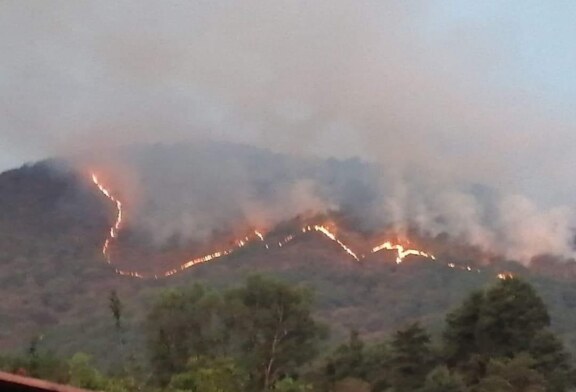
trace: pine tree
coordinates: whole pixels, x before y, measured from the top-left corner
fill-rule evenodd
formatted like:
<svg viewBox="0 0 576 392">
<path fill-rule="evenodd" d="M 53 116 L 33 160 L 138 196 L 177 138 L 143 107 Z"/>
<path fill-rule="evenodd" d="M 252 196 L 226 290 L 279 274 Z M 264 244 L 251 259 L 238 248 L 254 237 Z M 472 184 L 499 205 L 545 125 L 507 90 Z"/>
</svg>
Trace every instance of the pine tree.
<svg viewBox="0 0 576 392">
<path fill-rule="evenodd" d="M 529 350 L 531 342 L 537 333 L 550 325 L 550 317 L 544 304 L 531 285 L 519 279 L 505 279 L 485 293 L 480 315 L 477 326 L 477 336 L 476 345 L 480 352 L 493 357 L 498 356 L 505 356 L 509 357 L 521 352 Z"/>
<path fill-rule="evenodd" d="M 480 351 L 477 345 L 477 339 L 478 325 L 484 301 L 484 294 L 481 292 L 474 292 L 467 297 L 460 307 L 446 316 L 446 328 L 443 334 L 444 346 L 444 353 L 447 363 L 452 366 L 458 363 L 462 363 L 470 359 L 471 355 Z"/>
<path fill-rule="evenodd" d="M 529 353 L 534 359 L 534 368 L 544 375 L 547 381 L 548 392 L 562 392 L 567 390 L 576 384 L 576 374 L 572 364 L 572 360 L 571 355 L 567 352 L 562 343 L 554 334 L 547 330 L 543 330 L 536 334 L 530 343 Z"/>
<path fill-rule="evenodd" d="M 325 373 L 332 384 L 339 380 L 350 377 L 354 378 L 365 379 L 367 370 L 364 355 L 364 344 L 359 335 L 358 331 L 351 330 L 348 342 L 338 347 L 327 363 Z"/>
<path fill-rule="evenodd" d="M 423 386 L 425 381 L 426 376 L 434 365 L 433 354 L 430 345 L 430 336 L 417 322 L 404 329 L 396 332 L 391 342 L 391 349 L 390 358 L 387 365 L 389 371 L 390 383 L 395 392 L 412 392 L 417 390 Z"/>
</svg>

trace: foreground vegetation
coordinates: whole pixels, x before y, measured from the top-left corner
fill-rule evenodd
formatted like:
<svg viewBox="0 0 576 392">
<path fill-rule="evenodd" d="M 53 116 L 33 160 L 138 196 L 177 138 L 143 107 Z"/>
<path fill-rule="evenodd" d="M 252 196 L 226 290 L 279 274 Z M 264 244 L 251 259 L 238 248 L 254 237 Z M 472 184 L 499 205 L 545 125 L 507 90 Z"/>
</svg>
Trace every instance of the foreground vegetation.
<svg viewBox="0 0 576 392">
<path fill-rule="evenodd" d="M 86 354 L 78 353 L 67 361 L 44 352 L 40 339 L 32 341 L 24 355 L 2 358 L 2 367 L 6 370 L 67 383 L 88 389 L 112 391 L 185 391 L 218 392 L 273 391 L 298 392 L 302 391 L 343 392 L 381 391 L 396 392 L 462 392 L 569 391 L 576 386 L 576 373 L 571 359 L 560 340 L 549 330 L 550 318 L 544 304 L 530 284 L 518 279 L 505 279 L 483 291 L 472 292 L 456 309 L 447 314 L 442 334 L 434 337 L 418 323 L 407 325 L 386 339 L 364 341 L 356 331 L 351 331 L 348 341 L 333 348 L 328 342 L 329 327 L 315 320 L 312 314 L 312 296 L 309 290 L 268 278 L 253 275 L 241 287 L 217 291 L 198 285 L 185 289 L 164 291 L 150 310 L 145 324 L 147 361 L 142 363 L 132 354 L 139 349 L 127 337 L 123 318 L 124 308 L 121 300 L 113 291 L 109 298 L 109 307 L 116 333 L 113 339 L 121 348 L 113 368 L 105 375 L 94 367 Z"/>
</svg>

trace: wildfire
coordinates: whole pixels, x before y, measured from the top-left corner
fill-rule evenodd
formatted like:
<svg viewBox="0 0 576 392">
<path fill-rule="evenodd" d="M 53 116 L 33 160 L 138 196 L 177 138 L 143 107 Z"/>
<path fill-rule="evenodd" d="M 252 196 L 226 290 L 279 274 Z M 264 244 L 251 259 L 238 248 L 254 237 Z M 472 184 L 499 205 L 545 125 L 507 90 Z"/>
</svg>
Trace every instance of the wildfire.
<svg viewBox="0 0 576 392">
<path fill-rule="evenodd" d="M 199 264 L 215 260 L 231 254 L 239 249 L 244 247 L 257 239 L 264 243 L 266 249 L 273 247 L 266 241 L 266 236 L 258 230 L 254 230 L 253 234 L 236 241 L 234 246 L 223 250 L 218 250 L 212 253 L 186 261 L 177 267 L 152 276 L 146 276 L 136 271 L 130 271 L 115 269 L 116 274 L 142 279 L 148 277 L 158 278 L 171 276 Z M 117 237 L 123 222 L 123 207 L 121 202 L 100 180 L 96 174 L 92 173 L 91 177 L 92 181 L 103 195 L 116 206 L 116 218 L 109 230 L 109 233 L 102 247 L 102 251 L 107 263 L 111 264 L 110 248 L 113 242 Z M 400 264 L 407 256 L 418 256 L 436 260 L 435 255 L 416 249 L 406 248 L 402 245 L 387 241 L 371 249 L 373 254 L 383 250 L 397 251 L 396 263 Z M 312 232 L 318 232 L 337 244 L 351 257 L 357 261 L 363 259 L 365 255 L 359 256 L 351 248 L 338 238 L 336 234 L 326 226 L 320 225 L 307 225 L 302 228 L 300 235 Z M 276 243 L 278 247 L 282 247 L 297 238 L 297 232 L 288 235 Z M 448 268 L 455 268 L 463 270 L 480 272 L 480 270 L 469 266 L 462 266 L 451 263 L 447 263 Z M 496 275 L 500 279 L 509 279 L 514 276 L 510 273 L 506 272 Z"/>
<path fill-rule="evenodd" d="M 480 269 L 471 267 L 472 266 L 466 265 L 457 265 L 453 263 L 448 263 L 447 266 L 452 269 L 457 269 L 465 271 L 474 272 L 480 273 L 481 271 Z M 499 273 L 498 277 L 500 275 Z"/>
<path fill-rule="evenodd" d="M 118 233 L 122 224 L 123 215 L 122 211 L 122 203 L 116 198 L 112 194 L 99 180 L 96 174 L 92 173 L 91 177 L 94 184 L 96 185 L 100 192 L 116 205 L 116 218 L 114 222 L 113 226 L 111 226 L 109 231 L 109 235 L 106 239 L 102 248 L 102 253 L 105 257 L 108 263 L 112 263 L 111 262 L 109 251 L 110 244 L 113 239 L 117 238 Z"/>
<path fill-rule="evenodd" d="M 411 255 L 419 256 L 431 259 L 436 260 L 435 256 L 426 252 L 414 249 L 406 249 L 401 245 L 397 244 L 393 244 L 388 241 L 382 244 L 377 246 L 372 249 L 372 253 L 376 253 L 382 250 L 393 250 L 397 252 L 396 263 L 399 264 L 408 256 Z"/>
<path fill-rule="evenodd" d="M 214 253 L 194 259 L 188 261 L 176 268 L 165 272 L 161 275 L 167 277 L 173 275 L 181 271 L 183 271 L 193 266 L 219 258 L 228 255 L 233 252 L 232 248 L 231 250 L 222 251 L 218 251 Z"/>
<path fill-rule="evenodd" d="M 360 259 L 350 248 L 337 238 L 335 234 L 330 231 L 327 227 L 318 225 L 312 226 L 306 226 L 303 230 L 304 233 L 312 231 L 316 231 L 321 233 L 331 240 L 335 242 L 347 253 L 358 262 Z"/>
<path fill-rule="evenodd" d="M 503 280 L 511 279 L 515 277 L 514 276 L 512 273 L 506 272 L 502 272 L 504 273 L 500 273 L 497 275 L 498 279 Z"/>
</svg>

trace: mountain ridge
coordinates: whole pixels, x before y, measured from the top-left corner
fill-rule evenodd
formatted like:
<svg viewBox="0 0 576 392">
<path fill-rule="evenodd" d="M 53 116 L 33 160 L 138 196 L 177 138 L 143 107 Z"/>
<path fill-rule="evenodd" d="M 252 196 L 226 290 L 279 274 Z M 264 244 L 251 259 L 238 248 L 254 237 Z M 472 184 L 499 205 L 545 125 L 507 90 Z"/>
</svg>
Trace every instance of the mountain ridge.
<svg viewBox="0 0 576 392">
<path fill-rule="evenodd" d="M 233 286 L 252 273 L 262 273 L 310 287 L 316 292 L 316 316 L 332 326 L 336 336 L 344 336 L 350 328 L 359 330 L 368 337 L 382 336 L 411 321 L 420 320 L 438 330 L 442 316 L 448 308 L 455 306 L 468 291 L 491 284 L 499 271 L 510 271 L 531 280 L 550 306 L 555 322 L 554 327 L 563 336 L 570 347 L 576 347 L 576 319 L 570 316 L 576 305 L 576 291 L 571 277 L 564 272 L 568 268 L 551 259 L 543 259 L 532 271 L 514 263 L 499 261 L 492 265 L 483 265 L 475 249 L 462 245 L 451 255 L 445 252 L 451 240 L 445 236 L 418 239 L 426 250 L 433 250 L 440 260 L 433 262 L 424 258 L 410 258 L 397 266 L 393 251 L 373 255 L 359 263 L 351 258 L 335 243 L 318 232 L 303 236 L 285 247 L 266 250 L 261 246 L 248 246 L 222 259 L 197 266 L 171 278 L 141 280 L 115 275 L 113 265 L 108 265 L 100 251 L 114 217 L 113 208 L 86 178 L 61 161 L 44 161 L 0 174 L 0 289 L 3 299 L 0 311 L 0 347 L 13 350 L 20 348 L 36 336 L 42 335 L 44 344 L 57 352 L 70 353 L 86 349 L 102 360 L 115 348 L 110 342 L 113 325 L 107 306 L 107 294 L 116 289 L 127 308 L 127 325 L 133 340 L 141 338 L 140 324 L 154 294 L 166 288 L 185 286 L 199 282 L 211 286 Z M 556 267 L 561 278 L 543 275 L 539 268 L 549 270 L 546 263 Z M 480 272 L 449 268 L 448 261 L 460 266 L 473 265 Z M 299 227 L 301 221 L 285 222 L 276 228 L 281 234 L 284 227 Z"/>
</svg>

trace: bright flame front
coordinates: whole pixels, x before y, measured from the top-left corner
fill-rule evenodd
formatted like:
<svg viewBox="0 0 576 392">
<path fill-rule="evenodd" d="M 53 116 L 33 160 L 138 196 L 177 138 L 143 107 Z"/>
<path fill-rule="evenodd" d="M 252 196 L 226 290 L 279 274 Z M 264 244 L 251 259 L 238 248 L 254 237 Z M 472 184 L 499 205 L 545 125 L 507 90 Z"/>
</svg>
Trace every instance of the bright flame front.
<svg viewBox="0 0 576 392">
<path fill-rule="evenodd" d="M 377 246 L 372 249 L 372 253 L 376 253 L 382 250 L 391 250 L 396 251 L 397 255 L 396 259 L 396 263 L 400 264 L 406 257 L 411 255 L 424 257 L 429 259 L 436 260 L 435 256 L 426 252 L 415 249 L 405 249 L 402 245 L 398 244 L 392 244 L 389 240 Z"/>
<path fill-rule="evenodd" d="M 235 246 L 186 261 L 177 267 L 149 277 L 155 278 L 172 276 L 193 266 L 218 259 L 231 254 L 257 239 L 264 243 L 266 249 L 273 247 L 266 241 L 266 236 L 257 230 L 253 230 L 253 235 L 247 236 L 235 242 Z M 96 174 L 92 172 L 91 177 L 92 181 L 103 195 L 116 206 L 116 217 L 102 247 L 102 253 L 108 263 L 112 263 L 110 252 L 111 245 L 117 238 L 123 222 L 123 206 L 121 202 L 100 180 Z M 436 261 L 435 255 L 416 249 L 410 249 L 398 244 L 387 241 L 372 248 L 372 254 L 384 250 L 396 251 L 396 263 L 400 264 L 407 256 L 419 256 Z M 359 262 L 364 256 L 359 256 L 346 244 L 338 238 L 336 234 L 327 227 L 322 225 L 308 225 L 301 228 L 300 235 L 312 232 L 318 232 L 337 244 L 351 257 Z M 118 275 L 140 278 L 148 277 L 137 271 L 127 271 L 119 269 L 114 269 Z M 278 247 L 282 247 L 296 238 L 299 233 L 292 233 L 276 243 Z M 451 268 L 457 268 L 468 271 L 481 271 L 469 266 L 456 266 L 453 262 L 446 265 Z M 514 276 L 509 273 L 501 273 L 496 276 L 500 279 L 508 279 Z"/>
</svg>

